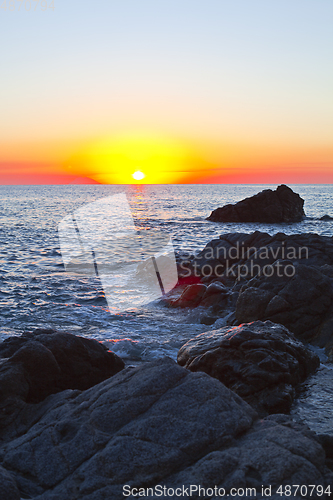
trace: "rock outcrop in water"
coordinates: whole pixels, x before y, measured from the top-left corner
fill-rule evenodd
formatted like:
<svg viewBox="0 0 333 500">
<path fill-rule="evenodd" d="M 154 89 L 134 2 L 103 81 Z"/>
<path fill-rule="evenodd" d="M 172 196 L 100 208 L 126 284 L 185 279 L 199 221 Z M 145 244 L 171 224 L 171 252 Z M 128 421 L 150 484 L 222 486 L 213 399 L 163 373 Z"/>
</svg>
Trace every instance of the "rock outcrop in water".
<svg viewBox="0 0 333 500">
<path fill-rule="evenodd" d="M 103 345 L 95 340 L 53 330 L 36 330 L 31 333 L 26 333 L 18 337 L 10 337 L 0 344 L 0 421 L 3 426 L 13 420 L 23 407 L 25 403 L 38 403 L 44 400 L 49 395 L 68 389 L 77 389 L 84 390 L 110 377 L 124 368 L 124 362 L 118 356 L 111 352 Z"/>
<path fill-rule="evenodd" d="M 285 326 L 303 341 L 310 341 L 320 347 L 325 347 L 327 355 L 333 362 L 333 238 L 314 234 L 306 234 L 286 235 L 280 232 L 273 236 L 257 231 L 251 234 L 235 233 L 224 234 L 208 243 L 201 252 L 179 263 L 179 268 L 182 276 L 195 278 L 208 287 L 196 305 L 205 307 L 206 311 L 202 316 L 202 323 L 212 324 L 220 318 L 226 317 L 227 324 L 235 325 L 256 320 L 270 320 Z M 172 300 L 172 295 L 165 298 L 165 302 L 175 307 L 181 304 L 181 300 Z M 192 285 L 188 285 L 184 292 L 185 296 L 190 294 Z M 209 289 L 215 292 L 208 297 Z"/>
<path fill-rule="evenodd" d="M 238 327 L 226 327 L 201 334 L 189 341 L 178 351 L 178 363 L 193 372 L 202 371 L 219 380 L 239 395 L 247 402 L 262 416 L 272 413 L 282 413 L 289 412 L 295 393 L 295 387 L 304 380 L 320 366 L 319 358 L 294 337 L 286 328 L 268 321 L 264 322 L 258 321 L 248 324 L 244 324 Z"/>
<path fill-rule="evenodd" d="M 298 222 L 302 220 L 305 215 L 303 207 L 304 201 L 298 194 L 293 192 L 292 189 L 285 185 L 279 185 L 275 191 L 268 189 L 264 190 L 254 196 L 245 199 L 233 205 L 229 204 L 214 210 L 207 219 L 214 222 L 251 222 L 274 223 L 281 223 Z"/>
<path fill-rule="evenodd" d="M 119 499 L 132 488 L 153 488 L 157 485 L 174 489 L 199 485 L 203 488 L 224 488 L 227 496 L 232 488 L 256 488 L 258 498 L 262 498 L 262 487 L 272 487 L 272 499 L 282 498 L 274 492 L 280 485 L 295 484 L 309 484 L 327 487 L 333 482 L 333 475 L 325 463 L 325 453 L 314 433 L 305 426 L 297 424 L 286 415 L 275 415 L 259 420 L 253 409 L 220 382 L 204 373 L 192 373 L 167 358 L 134 368 L 130 367 L 90 389 L 82 392 L 69 390 L 50 396 L 44 402 L 34 405 L 27 403 L 14 423 L 9 427 L 0 450 L 0 498 L 15 500 L 26 498 L 37 500 L 86 500 Z M 162 498 L 157 489 L 152 496 L 151 489 L 149 498 Z M 175 492 L 174 498 L 187 498 L 186 493 L 181 496 Z"/>
</svg>

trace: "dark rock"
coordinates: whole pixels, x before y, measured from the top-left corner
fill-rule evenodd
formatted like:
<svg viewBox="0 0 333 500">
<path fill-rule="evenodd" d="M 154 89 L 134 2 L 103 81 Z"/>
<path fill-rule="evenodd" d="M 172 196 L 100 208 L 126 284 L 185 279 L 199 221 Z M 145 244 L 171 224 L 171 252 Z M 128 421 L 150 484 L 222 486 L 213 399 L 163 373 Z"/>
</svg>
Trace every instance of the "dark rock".
<svg viewBox="0 0 333 500">
<path fill-rule="evenodd" d="M 183 307 L 181 308 L 190 307 L 196 307 L 201 301 L 201 300 L 205 294 L 207 287 L 201 283 L 196 284 L 188 285 L 184 290 L 180 297 L 174 301 L 170 301 L 170 305 L 174 307 Z"/>
<path fill-rule="evenodd" d="M 243 286 L 239 295 L 236 308 L 236 324 L 257 320 L 270 320 L 285 326 L 303 341 L 311 341 L 321 347 L 328 346 L 333 339 L 333 286 L 331 278 L 322 273 L 319 267 L 296 265 L 294 277 L 283 272 L 283 264 L 280 268 L 280 277 L 275 274 L 270 277 L 264 276 L 256 276 Z"/>
<path fill-rule="evenodd" d="M 235 327 L 227 327 L 204 333 L 187 342 L 178 352 L 178 363 L 191 371 L 202 371 L 219 380 L 242 397 L 246 401 L 253 406 L 260 415 L 285 412 L 289 412 L 294 396 L 294 387 L 302 381 L 319 367 L 319 358 L 294 337 L 285 327 L 269 322 L 256 322 Z"/>
<path fill-rule="evenodd" d="M 29 386 L 29 391 L 26 398 L 27 402 L 38 402 L 43 400 L 50 394 L 54 392 L 54 388 L 61 377 L 61 369 L 51 350 L 47 348 L 39 342 L 30 340 L 16 351 L 8 360 L 8 365 L 16 365 L 22 368 L 27 382 Z"/>
<path fill-rule="evenodd" d="M 49 409 L 32 429 L 27 429 L 24 435 L 6 444 L 1 452 L 4 466 L 14 471 L 17 476 L 25 476 L 48 491 L 46 498 L 84 498 L 96 490 L 102 499 L 101 489 L 108 487 L 108 494 L 104 498 L 121 498 L 121 488 L 123 484 L 153 483 L 193 463 L 193 457 L 200 458 L 219 447 L 223 447 L 251 427 L 256 413 L 235 394 L 217 381 L 203 374 L 192 374 L 169 359 L 165 359 L 136 368 L 129 368 L 72 399 L 65 393 L 55 396 L 54 409 Z M 22 411 L 21 420 L 27 420 Z"/>
<path fill-rule="evenodd" d="M 318 440 L 323 447 L 325 451 L 327 459 L 328 458 L 333 459 L 333 436 L 331 435 L 324 434 L 320 434 L 316 436 Z"/>
<path fill-rule="evenodd" d="M 326 454 L 326 463 L 327 467 L 331 469 L 333 472 L 333 436 L 325 434 L 321 434 L 316 436 L 317 439 L 322 446 Z"/>
<path fill-rule="evenodd" d="M 212 316 L 208 314 L 204 314 L 200 316 L 200 323 L 202 324 L 209 325 L 207 326 L 214 324 L 218 318 L 216 316 Z"/>
<path fill-rule="evenodd" d="M 206 297 L 218 294 L 226 294 L 228 293 L 228 289 L 220 282 L 212 282 L 207 288 L 204 296 L 203 297 L 204 300 Z"/>
<path fill-rule="evenodd" d="M 271 291 L 263 289 L 249 287 L 244 289 L 242 293 L 239 296 L 237 303 L 236 316 L 237 322 L 244 323 L 254 321 L 263 317 L 266 310 L 271 302 L 275 296 Z"/>
<path fill-rule="evenodd" d="M 304 218 L 305 214 L 303 209 L 304 201 L 299 195 L 295 193 L 286 185 L 279 185 L 275 191 L 267 189 L 249 198 L 247 198 L 233 205 L 230 204 L 219 208 L 213 211 L 207 219 L 214 222 L 264 222 L 271 223 L 294 222 L 299 222 Z"/>
<path fill-rule="evenodd" d="M 333 360 L 333 238 L 314 234 L 306 234 L 286 235 L 280 232 L 273 236 L 257 231 L 251 234 L 241 233 L 232 233 L 221 235 L 219 239 L 212 240 L 191 262 L 191 268 L 195 274 L 205 280 L 207 287 L 205 294 L 196 304 L 207 308 L 207 314 L 214 317 L 224 315 L 226 311 L 236 309 L 234 322 L 228 318 L 228 324 L 237 324 L 258 320 L 270 320 L 284 325 L 303 341 L 311 342 L 320 347 L 325 347 L 328 358 Z M 204 277 L 206 269 L 211 269 L 210 276 Z M 216 280 L 221 280 L 221 293 L 218 292 L 219 285 Z"/>
<path fill-rule="evenodd" d="M 241 233 L 230 233 L 221 235 L 219 239 L 215 239 L 209 242 L 204 249 L 193 258 L 187 270 L 188 275 L 193 272 L 196 277 L 206 277 L 206 281 L 214 281 L 218 279 L 233 281 L 243 279 L 249 279 L 266 269 L 278 261 L 288 261 L 292 264 L 301 263 L 305 265 L 328 266 L 333 266 L 333 238 L 311 234 L 286 235 L 282 233 L 271 235 L 257 231 L 251 234 Z"/>
<path fill-rule="evenodd" d="M 255 488 L 257 494 L 254 498 L 262 499 L 268 497 L 262 494 L 262 486 L 266 488 L 271 486 L 272 495 L 266 493 L 272 500 L 289 497 L 284 495 L 274 494 L 281 484 L 286 485 L 294 477 L 292 484 L 302 480 L 309 474 L 305 458 L 313 463 L 322 460 L 320 447 L 311 447 L 310 456 L 306 455 L 307 445 L 313 442 L 314 438 L 305 426 L 297 425 L 288 416 L 272 415 L 264 419 L 256 422 L 251 430 L 237 441 L 237 446 L 232 446 L 228 449 L 209 454 L 192 467 L 190 471 L 186 470 L 183 474 L 177 476 L 177 487 L 182 481 L 191 484 L 199 484 L 207 488 L 212 484 L 216 484 L 225 488 L 227 496 L 232 496 L 230 492 L 232 488 Z M 330 484 L 331 472 L 326 469 L 324 484 Z M 313 468 L 313 477 L 316 485 L 321 485 L 315 477 L 315 470 Z M 292 457 L 298 454 L 301 451 L 296 463 Z M 302 496 L 295 493 L 293 497 L 301 500 Z M 244 494 L 236 497 L 237 499 L 244 498 Z M 266 451 L 266 455 L 262 454 L 263 446 Z"/>
<path fill-rule="evenodd" d="M 20 492 L 17 486 L 16 482 L 14 478 L 10 473 L 0 466 L 0 498 L 4 500 L 20 500 L 21 498 Z"/>
<path fill-rule="evenodd" d="M 326 348 L 325 350 L 328 357 L 328 361 L 332 363 L 333 363 L 333 328 L 331 328 L 331 336 L 330 340 L 326 346 Z"/>
<path fill-rule="evenodd" d="M 333 278 L 333 265 L 326 264 L 318 267 L 320 268 L 319 269 L 322 273 L 331 278 Z"/>
<path fill-rule="evenodd" d="M 45 330 L 38 330 L 18 337 L 10 337 L 0 344 L 0 355 L 2 359 L 0 366 L 0 406 L 2 410 L 0 417 L 3 425 L 12 419 L 22 407 L 22 402 L 37 403 L 41 401 L 51 394 L 67 389 L 86 389 L 113 375 L 124 368 L 124 364 L 122 360 L 103 345 L 97 341 L 65 333 Z"/>
<path fill-rule="evenodd" d="M 212 306 L 216 311 L 225 309 L 228 303 L 228 295 L 223 292 L 222 293 L 216 294 L 212 294 L 205 297 L 205 295 L 203 298 L 200 303 L 200 306 L 210 307 Z"/>
<path fill-rule="evenodd" d="M 332 221 L 333 219 L 333 217 L 330 216 L 326 214 L 327 215 L 322 216 L 319 220 L 326 221 Z"/>
<path fill-rule="evenodd" d="M 171 359 L 163 359 L 134 368 L 130 367 L 111 378 L 79 394 L 68 391 L 52 396 L 38 405 L 27 405 L 18 418 L 16 425 L 21 422 L 20 435 L 0 448 L 1 465 L 14 474 L 22 497 L 43 500 L 57 500 L 61 499 L 84 500 L 119 499 L 123 497 L 123 486 L 152 488 L 160 484 L 172 488 L 193 485 L 225 488 L 228 494 L 233 487 L 257 487 L 260 498 L 261 486 L 276 488 L 281 484 L 320 484 L 325 487 L 332 483 L 333 475 L 325 465 L 325 454 L 321 445 L 306 427 L 295 423 L 288 417 L 279 415 L 258 421 L 252 408 L 217 380 L 202 373 L 192 373 L 177 365 Z M 39 412 L 38 421 L 32 423 L 28 416 L 32 406 Z M 22 434 L 24 422 L 27 428 Z M 43 491 L 37 493 L 37 487 Z"/>
<path fill-rule="evenodd" d="M 224 309 L 228 301 L 229 292 L 225 285 L 220 282 L 214 282 L 209 284 L 201 300 L 200 305 L 207 307 L 214 306 L 219 304 Z"/>
</svg>

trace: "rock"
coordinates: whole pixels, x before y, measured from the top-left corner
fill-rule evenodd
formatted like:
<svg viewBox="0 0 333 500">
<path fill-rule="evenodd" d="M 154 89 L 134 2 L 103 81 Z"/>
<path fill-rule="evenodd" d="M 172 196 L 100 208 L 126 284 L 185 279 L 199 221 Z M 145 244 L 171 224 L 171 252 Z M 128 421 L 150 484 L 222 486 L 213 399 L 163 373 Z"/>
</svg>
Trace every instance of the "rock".
<svg viewBox="0 0 333 500">
<path fill-rule="evenodd" d="M 328 458 L 333 459 L 333 436 L 331 435 L 324 434 L 320 434 L 316 436 L 319 442 L 320 442 L 323 447 L 325 451 L 327 459 Z"/>
<path fill-rule="evenodd" d="M 224 446 L 251 427 L 256 413 L 235 394 L 218 382 L 203 374 L 192 374 L 180 367 L 169 358 L 135 368 L 129 368 L 72 399 L 65 393 L 57 395 L 55 404 L 35 425 L 21 436 L 5 445 L 1 453 L 5 467 L 15 471 L 16 475 L 26 477 L 49 492 L 47 498 L 75 498 L 78 490 L 82 499 L 98 489 L 102 498 L 101 490 L 107 486 L 109 494 L 104 498 L 121 498 L 120 485 L 128 483 L 155 482 L 179 469 L 192 464 L 194 456 L 201 457 L 220 446 Z M 22 412 L 21 419 L 27 420 Z"/>
<path fill-rule="evenodd" d="M 202 314 L 200 317 L 200 323 L 209 326 L 215 323 L 218 318 L 216 316 L 212 316 L 209 314 Z"/>
<path fill-rule="evenodd" d="M 111 378 L 81 393 L 67 391 L 51 396 L 37 405 L 27 405 L 18 418 L 21 422 L 20 435 L 2 446 L 0 453 L 2 466 L 11 472 L 20 490 L 21 497 L 39 500 L 57 500 L 61 499 L 82 500 L 119 499 L 124 496 L 124 484 L 131 488 L 153 488 L 158 485 L 174 488 L 192 485 L 225 488 L 228 494 L 233 487 L 256 487 L 260 498 L 261 486 L 276 488 L 281 484 L 320 484 L 326 487 L 333 482 L 333 475 L 325 465 L 325 452 L 313 434 L 304 426 L 295 423 L 288 417 L 279 415 L 258 421 L 252 408 L 217 380 L 203 373 L 191 373 L 169 359 L 163 359 L 134 368 L 129 367 Z M 32 423 L 28 416 L 30 411 L 39 412 L 38 422 Z M 156 499 L 162 497 L 150 493 L 148 497 Z M 24 422 L 27 428 L 22 434 Z"/>
<path fill-rule="evenodd" d="M 236 318 L 238 323 L 244 323 L 254 321 L 263 317 L 266 310 L 271 302 L 275 296 L 271 291 L 252 287 L 248 287 L 243 290 L 238 299 L 237 304 L 238 309 L 236 309 L 237 314 Z M 238 319 L 242 317 L 242 320 Z"/>
<path fill-rule="evenodd" d="M 174 307 L 183 307 L 181 308 L 190 307 L 196 307 L 201 301 L 201 300 L 205 294 L 207 287 L 201 283 L 196 284 L 188 285 L 184 290 L 180 297 L 176 300 L 169 302 Z"/>
<path fill-rule="evenodd" d="M 200 305 L 208 307 L 216 304 L 220 304 L 225 306 L 228 300 L 229 291 L 228 291 L 227 287 L 220 282 L 211 282 L 208 286 L 201 300 Z"/>
<path fill-rule="evenodd" d="M 202 301 L 200 302 L 200 306 L 203 306 L 207 308 L 211 308 L 213 313 L 214 312 L 219 312 L 224 311 L 228 304 L 229 295 L 222 292 L 223 293 L 208 295 L 210 296 L 203 297 Z"/>
<path fill-rule="evenodd" d="M 235 311 L 235 319 L 233 324 L 229 318 L 228 323 L 235 325 L 257 320 L 270 320 L 284 325 L 303 341 L 311 342 L 320 347 L 325 347 L 329 359 L 333 360 L 333 238 L 311 234 L 286 235 L 282 233 L 271 235 L 257 231 L 251 234 L 241 233 L 232 233 L 224 234 L 208 243 L 205 248 L 194 257 L 190 264 L 192 271 L 203 280 L 207 286 L 205 294 L 194 304 L 207 308 L 207 317 L 203 322 L 209 324 L 217 317 Z M 210 270 L 209 275 L 205 277 L 206 270 Z"/>
<path fill-rule="evenodd" d="M 321 434 L 316 436 L 317 439 L 322 446 L 325 452 L 326 456 L 326 464 L 333 472 L 333 436 L 325 434 Z"/>
<path fill-rule="evenodd" d="M 226 491 L 226 496 L 233 496 L 236 492 L 231 488 L 255 488 L 256 493 L 252 490 L 251 497 L 261 499 L 269 497 L 275 500 L 282 498 L 288 498 L 288 495 L 275 493 L 280 485 L 295 484 L 306 484 L 302 481 L 308 474 L 307 465 L 304 461 L 307 446 L 315 437 L 304 425 L 295 423 L 286 415 L 272 415 L 262 420 L 257 421 L 247 433 L 237 441 L 237 445 L 225 450 L 212 453 L 195 464 L 192 468 L 177 476 L 178 481 L 175 486 L 180 486 L 182 481 L 186 484 L 199 484 L 208 489 L 213 484 L 224 487 Z M 317 444 L 311 450 L 308 457 L 311 462 L 320 461 L 321 447 Z M 271 494 L 262 495 L 262 486 L 267 487 L 271 486 Z M 331 474 L 328 470 L 325 474 L 324 485 L 329 484 Z M 294 490 L 293 498 L 301 499 L 302 495 L 297 495 Z M 244 490 L 240 495 L 234 498 L 244 498 Z M 300 453 L 299 458 L 295 460 L 293 456 L 297 455 L 299 449 Z M 264 447 L 267 452 L 266 457 L 262 452 Z M 289 484 L 287 478 L 290 482 L 291 477 L 295 479 Z M 214 496 L 215 500 L 222 497 Z M 316 479 L 316 485 L 321 485 Z M 312 477 L 315 478 L 315 470 Z M 292 468 L 296 465 L 296 469 Z"/>
<path fill-rule="evenodd" d="M 260 321 L 233 327 L 228 326 L 220 329 L 201 334 L 186 343 L 179 351 L 177 360 L 180 365 L 194 372 L 202 371 L 219 380 L 253 406 L 260 415 L 266 415 L 270 413 L 280 413 L 289 411 L 294 397 L 294 388 L 320 366 L 319 358 L 294 337 L 286 328 L 268 321 L 264 323 Z"/>
<path fill-rule="evenodd" d="M 330 216 L 326 214 L 327 215 L 322 216 L 319 220 L 326 221 L 332 221 L 333 219 L 333 217 Z"/>
<path fill-rule="evenodd" d="M 247 280 L 265 271 L 270 271 L 271 266 L 278 261 L 288 261 L 293 265 L 300 262 L 305 265 L 328 266 L 333 266 L 333 238 L 311 234 L 286 235 L 282 233 L 278 233 L 272 236 L 266 233 L 256 231 L 250 234 L 242 233 L 230 233 L 221 235 L 219 239 L 215 239 L 209 242 L 202 251 L 195 256 L 188 265 L 187 274 L 202 279 L 206 277 L 206 281 L 225 280 L 231 280 L 231 284 L 236 280 L 243 279 Z"/>
<path fill-rule="evenodd" d="M 164 296 L 162 300 L 163 303 L 170 307 L 180 307 L 182 308 L 189 307 L 193 308 L 199 305 L 210 309 L 209 314 L 205 314 L 200 322 L 208 325 L 214 323 L 217 318 L 216 314 L 224 310 L 227 306 L 229 293 L 227 288 L 221 283 L 211 283 L 208 287 L 202 283 L 197 283 L 186 286 L 182 291 L 182 287 L 176 288 Z M 177 292 L 180 288 L 181 293 Z"/>
<path fill-rule="evenodd" d="M 243 286 L 239 295 L 236 307 L 236 324 L 257 320 L 270 320 L 285 326 L 303 341 L 310 341 L 321 347 L 329 346 L 333 339 L 333 286 L 332 279 L 321 272 L 320 268 L 301 265 L 295 266 L 295 276 L 289 276 L 283 272 L 283 264 L 280 268 L 280 277 L 275 274 L 269 277 L 265 276 L 256 276 Z"/>
<path fill-rule="evenodd" d="M 299 195 L 295 193 L 287 185 L 279 185 L 275 191 L 268 189 L 264 190 L 254 196 L 245 199 L 233 205 L 229 204 L 214 210 L 207 219 L 214 222 L 264 222 L 271 223 L 294 222 L 299 222 L 304 218 L 305 214 L 303 209 L 304 201 Z"/>
<path fill-rule="evenodd" d="M 37 403 L 45 399 L 48 395 L 59 392 L 65 389 L 86 389 L 113 375 L 124 368 L 124 364 L 122 360 L 100 343 L 94 340 L 52 330 L 36 330 L 31 333 L 26 333 L 19 337 L 10 337 L 0 344 L 0 355 L 2 359 L 0 366 L 0 409 L 1 407 L 0 419 L 3 425 L 11 421 L 22 407 L 22 402 Z"/>
<path fill-rule="evenodd" d="M 0 498 L 4 500 L 20 500 L 21 496 L 15 480 L 13 476 L 7 471 L 2 467 L 0 465 Z"/>
<path fill-rule="evenodd" d="M 207 298 L 207 297 L 218 294 L 227 294 L 228 292 L 227 288 L 221 283 L 219 282 L 213 282 L 207 287 L 204 297 L 203 295 L 203 299 Z"/>
<path fill-rule="evenodd" d="M 331 278 L 333 278 L 333 265 L 326 264 L 324 265 L 319 267 L 320 272 L 321 272 L 327 276 Z"/>
<path fill-rule="evenodd" d="M 332 326 L 333 320 L 330 324 L 331 328 L 330 329 L 330 338 L 326 345 L 325 350 L 326 354 L 328 357 L 328 361 L 332 363 L 333 363 L 333 324 Z"/>
</svg>

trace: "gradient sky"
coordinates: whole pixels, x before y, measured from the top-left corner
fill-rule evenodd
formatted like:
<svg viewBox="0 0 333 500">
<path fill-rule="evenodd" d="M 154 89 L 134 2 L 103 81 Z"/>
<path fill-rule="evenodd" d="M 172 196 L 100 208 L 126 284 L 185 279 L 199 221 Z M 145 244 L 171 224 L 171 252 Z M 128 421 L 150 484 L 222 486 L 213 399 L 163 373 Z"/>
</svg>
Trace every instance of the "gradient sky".
<svg viewBox="0 0 333 500">
<path fill-rule="evenodd" d="M 0 183 L 69 183 L 82 176 L 101 182 L 131 182 L 131 173 L 138 169 L 146 174 L 145 182 L 234 182 L 255 183 L 304 182 L 333 183 L 333 1 L 328 0 L 107 0 L 96 2 L 84 0 L 54 0 L 54 10 L 41 11 L 41 4 L 33 1 L 31 10 L 27 11 L 15 0 L 15 11 L 5 10 L 0 8 L 0 90 Z"/>
</svg>

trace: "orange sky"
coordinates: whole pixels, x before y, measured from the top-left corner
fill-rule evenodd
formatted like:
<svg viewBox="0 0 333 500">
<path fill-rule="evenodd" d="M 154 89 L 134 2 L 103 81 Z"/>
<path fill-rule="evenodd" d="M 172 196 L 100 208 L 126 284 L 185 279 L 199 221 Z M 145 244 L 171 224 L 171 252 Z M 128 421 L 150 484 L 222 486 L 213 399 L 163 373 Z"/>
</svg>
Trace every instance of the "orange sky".
<svg viewBox="0 0 333 500">
<path fill-rule="evenodd" d="M 134 183 L 132 174 L 139 170 L 145 174 L 144 183 L 333 183 L 333 66 L 332 0 L 313 2 L 283 0 L 268 2 L 246 0 L 194 2 L 190 0 L 147 0 L 123 2 L 105 2 L 97 8 L 92 3 L 73 0 L 68 3 L 58 3 L 55 9 L 42 12 L 37 4 L 35 11 L 3 11 L 0 41 L 5 50 L 1 55 L 2 77 L 0 99 L 0 184 Z"/>
<path fill-rule="evenodd" d="M 33 142 L 1 147 L 3 157 L 0 163 L 0 184 L 58 184 L 81 183 L 112 183 L 116 184 L 139 183 L 157 184 L 162 183 L 327 183 L 333 183 L 333 164 L 330 160 L 333 156 L 333 148 L 325 147 L 293 147 L 289 145 L 282 147 L 277 144 L 262 145 L 253 143 L 204 142 L 172 139 L 155 135 L 131 134 L 82 142 L 76 142 L 71 148 L 67 141 L 37 143 Z M 143 181 L 135 181 L 131 175 L 139 170 L 145 174 Z"/>
</svg>

